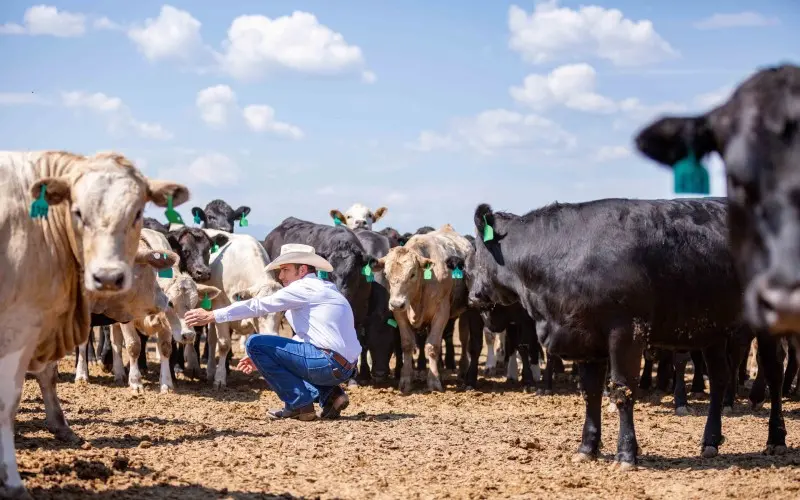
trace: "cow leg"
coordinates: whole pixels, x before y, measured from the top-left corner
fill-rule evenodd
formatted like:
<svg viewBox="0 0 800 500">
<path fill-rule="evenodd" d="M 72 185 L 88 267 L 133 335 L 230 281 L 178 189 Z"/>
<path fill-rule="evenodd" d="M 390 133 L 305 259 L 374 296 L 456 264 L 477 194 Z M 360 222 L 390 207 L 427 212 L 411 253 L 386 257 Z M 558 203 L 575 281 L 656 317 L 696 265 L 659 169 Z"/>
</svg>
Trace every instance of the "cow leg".
<svg viewBox="0 0 800 500">
<path fill-rule="evenodd" d="M 146 351 L 147 353 L 147 345 L 148 337 L 137 331 L 140 347 L 141 345 L 137 359 L 138 368 L 142 374 L 147 373 L 148 369 L 147 364 Z"/>
<path fill-rule="evenodd" d="M 46 419 L 46 427 L 54 436 L 57 440 L 72 443 L 76 443 L 82 440 L 70 429 L 57 396 L 56 389 L 58 379 L 57 362 L 49 362 L 41 372 L 34 374 L 42 394 L 45 409 Z"/>
<path fill-rule="evenodd" d="M 671 386 L 670 382 L 672 382 L 674 374 L 673 371 L 673 352 L 668 350 L 659 350 L 658 355 L 658 366 L 656 374 L 656 388 L 663 392 L 670 392 Z"/>
<path fill-rule="evenodd" d="M 636 438 L 633 416 L 634 412 L 634 391 L 637 386 L 643 348 L 633 337 L 631 325 L 613 327 L 609 335 L 610 367 L 609 396 L 617 411 L 620 421 L 617 452 L 615 461 L 619 463 L 620 467 L 625 469 L 634 467 L 637 463 L 638 445 Z"/>
<path fill-rule="evenodd" d="M 784 395 L 788 395 L 791 391 L 792 384 L 798 371 L 797 352 L 793 344 L 789 342 L 788 349 L 788 356 L 786 369 L 785 371 L 782 392 Z"/>
<path fill-rule="evenodd" d="M 184 376 L 193 379 L 199 380 L 201 375 L 201 370 L 200 361 L 194 344 L 186 344 L 182 349 L 186 367 L 184 371 Z"/>
<path fill-rule="evenodd" d="M 540 364 L 543 354 L 542 348 L 535 335 L 532 334 L 528 336 L 531 338 L 530 356 L 533 381 L 537 384 L 541 381 L 542 374 Z"/>
<path fill-rule="evenodd" d="M 414 361 L 413 357 L 416 344 L 416 336 L 405 314 L 401 314 L 395 317 L 397 321 L 400 334 L 403 361 L 398 388 L 401 393 L 406 394 L 410 393 L 412 389 L 412 378 L 414 370 Z"/>
<path fill-rule="evenodd" d="M 710 400 L 707 418 L 701 449 L 701 454 L 705 459 L 717 456 L 719 447 L 724 441 L 721 425 L 722 413 L 722 402 L 729 375 L 726 350 L 723 344 L 718 343 L 702 350 L 708 372 L 710 390 Z"/>
<path fill-rule="evenodd" d="M 217 361 L 216 357 L 217 343 L 217 329 L 212 325 L 208 325 L 207 329 L 206 344 L 206 350 L 203 355 L 202 358 L 206 359 L 206 376 L 207 380 L 214 381 L 217 370 Z"/>
<path fill-rule="evenodd" d="M 675 414 L 679 416 L 686 416 L 690 414 L 686 390 L 685 373 L 686 366 L 690 358 L 689 352 L 675 352 L 672 361 L 674 369 L 675 375 L 674 392 L 673 390 L 674 398 Z"/>
<path fill-rule="evenodd" d="M 122 331 L 122 324 L 116 323 L 111 326 L 109 335 L 113 358 L 113 371 L 116 384 L 124 384 L 126 375 L 123 361 L 122 350 L 124 347 L 124 339 Z"/>
<path fill-rule="evenodd" d="M 112 325 L 109 325 L 101 327 L 101 335 L 99 345 L 101 361 L 101 368 L 104 373 L 113 373 L 113 348 L 111 338 Z"/>
<path fill-rule="evenodd" d="M 220 362 L 217 366 L 213 384 L 215 389 L 221 389 L 227 386 L 227 372 L 225 364 L 225 360 L 231 349 L 230 326 L 224 323 L 210 325 L 209 332 L 216 329 L 216 336 L 217 344 L 216 348 L 219 355 Z M 210 350 L 211 357 L 213 357 L 213 351 Z"/>
<path fill-rule="evenodd" d="M 478 368 L 478 362 L 483 346 L 483 334 L 481 325 L 482 321 L 475 324 L 470 320 L 467 325 L 469 340 L 468 346 L 469 360 L 469 364 L 465 378 L 465 384 L 467 389 L 473 388 L 477 388 Z"/>
<path fill-rule="evenodd" d="M 158 343 L 158 349 L 160 357 L 160 391 L 162 395 L 174 391 L 174 386 L 170 368 L 170 360 L 172 352 L 172 331 L 160 328 L 157 339 Z"/>
<path fill-rule="evenodd" d="M 506 366 L 506 382 L 510 384 L 516 382 L 518 379 L 518 370 L 517 355 L 520 341 L 519 334 L 520 327 L 516 324 L 509 324 L 506 330 L 506 347 L 504 355 L 504 363 Z"/>
<path fill-rule="evenodd" d="M 455 370 L 456 368 L 454 340 L 453 342 L 455 323 L 455 318 L 449 320 L 446 326 L 443 337 L 445 345 L 445 351 L 444 368 L 447 370 Z"/>
<path fill-rule="evenodd" d="M 546 361 L 544 377 L 544 389 L 540 388 L 538 392 L 540 394 L 549 395 L 553 394 L 553 381 L 555 369 L 555 361 L 557 358 L 553 354 L 547 353 L 546 357 Z M 604 385 L 601 383 L 601 387 Z M 602 369 L 605 371 L 605 368 Z"/>
<path fill-rule="evenodd" d="M 495 375 L 496 371 L 496 356 L 495 347 L 497 335 L 496 333 L 491 331 L 487 328 L 484 328 L 483 333 L 487 347 L 487 357 L 484 369 L 484 376 L 491 377 Z"/>
<path fill-rule="evenodd" d="M 174 340 L 171 340 L 172 348 L 172 354 L 170 362 L 171 366 L 174 370 L 173 374 L 174 373 L 182 373 L 185 369 L 185 364 L 184 349 L 180 348 Z"/>
<path fill-rule="evenodd" d="M 535 389 L 535 383 L 531 367 L 530 350 L 530 345 L 522 343 L 518 347 L 518 352 L 521 358 L 522 364 L 522 375 L 523 391 L 527 393 L 532 393 Z"/>
<path fill-rule="evenodd" d="M 691 392 L 696 395 L 703 395 L 705 392 L 705 384 L 704 375 L 706 371 L 702 351 L 695 350 L 690 352 L 692 362 L 694 369 Z"/>
<path fill-rule="evenodd" d="M 738 373 L 739 384 L 743 385 L 749 380 L 750 376 L 747 367 L 751 349 L 752 347 L 752 338 L 746 341 L 742 338 L 741 352 L 742 352 L 740 364 L 737 371 Z"/>
<path fill-rule="evenodd" d="M 723 400 L 723 414 L 728 415 L 732 413 L 738 391 L 739 384 L 738 377 L 738 367 L 741 361 L 741 351 L 742 347 L 741 342 L 736 338 L 732 337 L 727 340 L 727 348 L 726 348 L 728 372 L 727 377 L 727 382 Z"/>
<path fill-rule="evenodd" d="M 646 349 L 644 353 L 644 360 L 642 374 L 639 383 L 639 388 L 646 391 L 650 389 L 652 385 L 653 356 L 650 349 Z"/>
<path fill-rule="evenodd" d="M 441 352 L 442 341 L 442 337 L 449 318 L 449 306 L 441 307 L 432 320 L 425 346 L 425 355 L 428 360 L 427 387 L 431 391 L 444 392 L 438 364 L 438 359 Z"/>
<path fill-rule="evenodd" d="M 465 314 L 460 317 L 458 323 L 458 333 L 460 344 L 462 347 L 461 354 L 458 365 L 458 377 L 467 385 L 466 381 L 468 368 L 470 366 L 471 356 L 470 351 L 468 348 L 471 338 L 470 333 L 469 323 Z"/>
<path fill-rule="evenodd" d="M 95 332 L 102 334 L 99 327 L 95 327 L 90 330 L 87 343 L 88 348 L 86 353 L 88 362 L 98 362 L 97 352 L 95 348 Z"/>
<path fill-rule="evenodd" d="M 401 339 L 399 329 L 395 329 L 393 333 L 393 346 L 395 358 L 395 364 L 394 377 L 397 381 L 400 379 L 403 366 L 403 351 Z"/>
<path fill-rule="evenodd" d="M 768 455 L 784 455 L 787 451 L 785 440 L 786 436 L 786 430 L 782 410 L 782 380 L 783 374 L 782 363 L 779 358 L 779 348 L 782 352 L 780 340 L 774 337 L 767 332 L 758 332 L 758 356 L 760 360 L 759 373 L 763 372 L 769 386 L 771 403 L 767 444 L 765 452 Z"/>
<path fill-rule="evenodd" d="M 205 338 L 208 343 L 208 338 L 207 334 L 208 328 L 207 326 L 197 326 L 194 327 L 196 335 L 195 334 L 194 346 L 195 352 L 198 359 L 198 368 L 203 361 L 207 361 L 207 352 L 208 350 L 207 343 L 204 351 L 201 357 L 200 347 L 201 339 Z"/>
<path fill-rule="evenodd" d="M 358 374 L 358 382 L 366 383 L 372 379 L 368 356 L 368 348 L 367 350 L 368 342 L 366 328 L 362 327 L 359 329 L 358 340 L 362 347 L 360 358 L 360 364 Z"/>
<path fill-rule="evenodd" d="M 74 383 L 88 383 L 88 367 L 87 356 L 88 342 L 77 346 L 77 352 L 78 350 L 76 369 L 74 379 Z"/>
<path fill-rule="evenodd" d="M 132 392 L 135 394 L 143 393 L 144 389 L 141 378 L 141 374 L 137 360 L 143 347 L 140 341 L 140 335 L 132 323 L 129 323 L 121 325 L 122 334 L 124 341 L 126 350 L 130 361 L 129 365 L 128 384 Z"/>
<path fill-rule="evenodd" d="M 573 458 L 573 462 L 591 461 L 597 459 L 601 438 L 601 410 L 606 368 L 606 361 L 598 362 L 594 361 L 577 363 L 582 387 L 582 393 L 585 403 L 585 418 L 581 442 L 577 453 Z M 552 363 L 548 363 L 552 371 Z"/>
</svg>

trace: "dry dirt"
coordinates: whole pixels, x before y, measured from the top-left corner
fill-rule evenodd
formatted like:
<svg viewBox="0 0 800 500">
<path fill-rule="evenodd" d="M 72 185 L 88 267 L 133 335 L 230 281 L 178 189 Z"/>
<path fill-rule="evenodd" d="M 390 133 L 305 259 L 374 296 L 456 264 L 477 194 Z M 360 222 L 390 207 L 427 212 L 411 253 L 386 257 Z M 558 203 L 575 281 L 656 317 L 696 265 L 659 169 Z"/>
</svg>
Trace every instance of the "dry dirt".
<svg viewBox="0 0 800 500">
<path fill-rule="evenodd" d="M 635 406 L 636 431 L 643 453 L 638 471 L 619 472 L 611 468 L 618 429 L 618 416 L 604 413 L 602 457 L 595 463 L 573 464 L 570 460 L 579 442 L 583 419 L 583 401 L 570 380 L 559 378 L 554 396 L 529 395 L 497 378 L 483 381 L 479 391 L 460 392 L 453 376 L 449 376 L 445 393 L 401 395 L 393 388 L 360 387 L 349 389 L 351 404 L 340 421 L 266 421 L 265 410 L 281 403 L 259 378 L 231 371 L 228 390 L 215 391 L 202 382 L 176 381 L 176 394 L 158 395 L 157 370 L 151 349 L 145 396 L 132 396 L 127 388 L 114 386 L 113 377 L 91 364 L 89 385 L 77 386 L 72 381 L 74 358 L 62 359 L 58 392 L 73 430 L 85 440 L 84 444 L 69 445 L 57 442 L 46 430 L 39 389 L 33 379 L 27 380 L 17 420 L 17 454 L 24 481 L 35 498 L 70 499 L 176 498 L 185 499 L 220 498 L 583 498 L 800 498 L 800 403 L 792 400 L 784 405 L 790 453 L 780 458 L 761 455 L 766 441 L 768 408 L 754 412 L 740 399 L 733 415 L 722 419 L 726 441 L 717 459 L 699 459 L 699 445 L 708 398 L 689 398 L 696 416 L 674 417 L 671 395 L 648 394 Z"/>
</svg>

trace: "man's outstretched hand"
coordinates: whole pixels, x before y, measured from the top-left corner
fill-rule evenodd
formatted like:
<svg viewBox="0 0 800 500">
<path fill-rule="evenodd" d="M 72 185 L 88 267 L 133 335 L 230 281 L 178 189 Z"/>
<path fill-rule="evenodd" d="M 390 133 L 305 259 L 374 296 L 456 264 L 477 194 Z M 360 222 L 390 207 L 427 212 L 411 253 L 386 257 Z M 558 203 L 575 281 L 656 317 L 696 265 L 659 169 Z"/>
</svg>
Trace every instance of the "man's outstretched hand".
<svg viewBox="0 0 800 500">
<path fill-rule="evenodd" d="M 201 308 L 197 308 L 186 312 L 184 316 L 184 319 L 188 327 L 203 326 L 208 324 L 214 322 L 214 315 L 212 311 L 207 311 Z"/>
<path fill-rule="evenodd" d="M 253 362 L 249 357 L 246 357 L 241 359 L 236 368 L 236 369 L 245 373 L 245 374 L 249 374 L 256 370 L 256 368 Z"/>
</svg>

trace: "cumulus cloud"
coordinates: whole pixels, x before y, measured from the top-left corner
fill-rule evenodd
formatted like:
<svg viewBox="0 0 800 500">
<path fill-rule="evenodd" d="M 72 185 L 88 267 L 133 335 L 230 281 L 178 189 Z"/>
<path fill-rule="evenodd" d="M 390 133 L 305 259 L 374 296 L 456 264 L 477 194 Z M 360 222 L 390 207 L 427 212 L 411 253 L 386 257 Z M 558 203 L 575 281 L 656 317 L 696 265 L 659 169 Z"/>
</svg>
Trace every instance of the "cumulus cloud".
<svg viewBox="0 0 800 500">
<path fill-rule="evenodd" d="M 98 30 L 119 31 L 126 31 L 124 26 L 113 21 L 107 17 L 103 16 L 94 20 L 93 24 L 93 28 Z"/>
<path fill-rule="evenodd" d="M 200 31 L 201 23 L 188 12 L 168 5 L 163 5 L 157 18 L 149 18 L 145 20 L 144 25 L 134 25 L 128 31 L 128 36 L 136 45 L 138 50 L 150 61 L 167 60 L 190 60 L 203 46 Z"/>
<path fill-rule="evenodd" d="M 272 107 L 265 105 L 250 105 L 243 109 L 243 116 L 249 128 L 254 131 L 259 132 L 269 131 L 269 132 L 296 140 L 302 139 L 304 135 L 301 129 L 296 126 L 275 120 L 275 112 Z"/>
<path fill-rule="evenodd" d="M 130 110 L 120 98 L 109 96 L 103 93 L 89 93 L 81 91 L 62 92 L 61 99 L 62 103 L 65 107 L 77 110 L 84 109 L 104 117 L 108 122 L 109 130 L 121 133 L 132 130 L 141 137 L 159 140 L 170 140 L 174 135 L 159 124 L 140 121 L 134 118 Z"/>
<path fill-rule="evenodd" d="M 82 14 L 71 13 L 66 11 L 59 11 L 56 7 L 44 5 L 37 5 L 29 8 L 24 12 L 22 24 L 10 23 L 0 25 L 0 34 L 19 35 L 48 35 L 58 37 L 78 37 L 84 35 L 86 31 L 86 17 Z"/>
<path fill-rule="evenodd" d="M 452 137 L 440 134 L 434 131 L 428 130 L 423 130 L 415 142 L 407 144 L 408 148 L 416 151 L 427 152 L 437 150 L 451 150 L 456 148 L 456 143 Z"/>
<path fill-rule="evenodd" d="M 600 163 L 616 161 L 630 157 L 632 154 L 631 150 L 627 147 L 623 146 L 604 146 L 599 148 L 598 148 L 593 157 L 594 161 Z"/>
<path fill-rule="evenodd" d="M 763 27 L 776 25 L 780 24 L 780 20 L 776 17 L 768 17 L 756 12 L 747 11 L 736 13 L 716 13 L 709 17 L 694 23 L 694 27 L 701 30 L 709 30 L 729 28 L 750 27 Z"/>
<path fill-rule="evenodd" d="M 517 101 L 538 110 L 544 110 L 558 104 L 580 111 L 606 113 L 615 111 L 617 107 L 612 100 L 595 92 L 596 80 L 596 72 L 592 66 L 584 63 L 560 66 L 547 75 L 530 74 L 525 78 L 522 87 L 511 87 L 510 94 Z"/>
<path fill-rule="evenodd" d="M 362 69 L 365 63 L 361 48 L 346 42 L 343 35 L 320 23 L 314 14 L 295 10 L 290 16 L 283 16 L 272 19 L 262 15 L 244 15 L 234 19 L 229 29 L 219 58 L 223 69 L 234 78 L 245 80 L 255 80 L 275 70 L 284 69 L 313 74 L 335 74 Z M 375 79 L 374 73 L 362 73 L 365 82 L 372 83 Z"/>
<path fill-rule="evenodd" d="M 509 9 L 508 24 L 510 32 L 509 48 L 521 54 L 525 61 L 537 64 L 565 58 L 580 58 L 591 56 L 607 60 L 618 66 L 634 66 L 654 63 L 679 56 L 678 52 L 658 34 L 650 20 L 634 21 L 625 17 L 619 9 L 607 9 L 596 5 L 582 6 L 576 9 L 560 7 L 558 0 L 537 1 L 531 15 L 519 6 L 513 4 Z"/>
<path fill-rule="evenodd" d="M 226 85 L 216 85 L 202 90 L 198 92 L 196 100 L 196 105 L 200 112 L 202 120 L 208 125 L 212 127 L 219 128 L 224 127 L 227 123 L 228 114 L 236 108 L 236 96 L 232 89 Z"/>
</svg>

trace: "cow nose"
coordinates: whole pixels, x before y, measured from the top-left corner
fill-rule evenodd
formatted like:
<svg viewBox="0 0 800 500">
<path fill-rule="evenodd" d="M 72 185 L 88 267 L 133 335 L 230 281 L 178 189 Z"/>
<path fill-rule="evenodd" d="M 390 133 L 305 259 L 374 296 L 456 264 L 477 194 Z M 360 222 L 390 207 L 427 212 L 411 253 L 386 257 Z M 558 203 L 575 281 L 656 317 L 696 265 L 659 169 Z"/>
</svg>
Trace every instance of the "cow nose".
<svg viewBox="0 0 800 500">
<path fill-rule="evenodd" d="M 195 338 L 195 332 L 193 331 L 182 331 L 181 334 L 181 339 L 182 343 L 187 344 L 191 344 L 194 342 Z"/>
<path fill-rule="evenodd" d="M 758 284 L 757 293 L 759 308 L 769 328 L 774 331 L 790 329 L 796 328 L 800 319 L 800 283 L 790 287 L 785 287 L 773 285 L 766 283 Z"/>
<path fill-rule="evenodd" d="M 93 272 L 92 276 L 95 287 L 97 290 L 106 291 L 117 291 L 123 288 L 125 280 L 125 274 L 123 270 L 116 268 L 100 268 Z"/>
<path fill-rule="evenodd" d="M 354 224 L 357 228 L 362 228 L 366 226 L 366 221 L 361 220 L 357 220 Z"/>
<path fill-rule="evenodd" d="M 391 310 L 401 310 L 405 309 L 406 305 L 406 301 L 404 300 L 392 299 L 389 304 Z"/>
<path fill-rule="evenodd" d="M 196 280 L 201 281 L 205 281 L 209 279 L 210 279 L 211 274 L 210 269 L 199 269 L 201 270 L 196 270 L 193 277 Z"/>
</svg>

